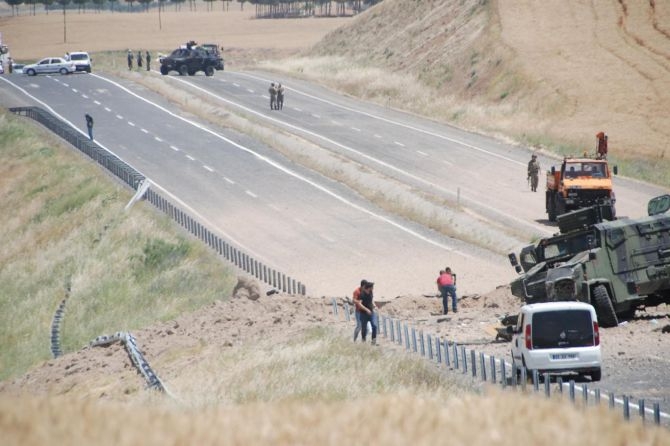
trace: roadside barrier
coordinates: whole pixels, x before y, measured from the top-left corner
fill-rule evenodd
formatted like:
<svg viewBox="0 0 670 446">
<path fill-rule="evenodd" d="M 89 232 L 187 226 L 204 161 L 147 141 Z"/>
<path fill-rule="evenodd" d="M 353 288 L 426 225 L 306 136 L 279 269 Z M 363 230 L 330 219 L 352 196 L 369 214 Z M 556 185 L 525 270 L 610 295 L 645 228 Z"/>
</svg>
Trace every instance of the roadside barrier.
<svg viewBox="0 0 670 446">
<path fill-rule="evenodd" d="M 145 199 L 189 232 L 207 245 L 221 256 L 241 270 L 284 293 L 302 295 L 306 295 L 306 285 L 275 269 L 269 267 L 260 262 L 217 235 L 181 208 L 154 190 L 149 187 L 145 189 Z M 13 113 L 30 118 L 38 122 L 59 136 L 115 175 L 137 192 L 145 181 L 146 177 L 112 153 L 90 140 L 87 135 L 40 107 L 16 107 L 8 109 Z"/>
<path fill-rule="evenodd" d="M 62 352 L 60 338 L 60 325 L 62 321 L 64 314 L 65 307 L 67 295 L 60 303 L 55 312 L 54 316 L 52 320 L 51 329 L 51 351 L 54 358 L 56 358 L 62 355 Z"/>
<path fill-rule="evenodd" d="M 103 346 L 108 346 L 115 342 L 119 342 L 123 344 L 133 364 L 144 377 L 147 383 L 148 388 L 157 390 L 162 392 L 166 392 L 164 385 L 148 363 L 139 349 L 136 340 L 130 332 L 118 332 L 112 335 L 105 335 L 96 337 L 90 344 L 92 347 Z"/>
<path fill-rule="evenodd" d="M 449 371 L 467 374 L 469 370 L 473 380 L 498 385 L 503 389 L 519 390 L 523 393 L 538 394 L 542 391 L 547 398 L 564 395 L 564 389 L 567 389 L 569 402 L 576 403 L 579 399 L 584 406 L 600 406 L 602 390 L 587 382 L 578 384 L 573 379 L 565 383 L 561 376 L 556 377 L 553 394 L 550 374 L 540 375 L 536 370 L 528 377 L 526 367 L 517 367 L 500 358 L 457 344 L 456 340 L 450 340 L 419 330 L 418 334 L 419 345 L 417 349 L 417 329 L 407 322 L 395 319 L 384 315 L 379 315 L 380 325 L 378 333 L 392 343 L 410 353 L 417 353 L 427 360 Z M 613 392 L 608 392 L 608 407 L 613 410 L 620 405 L 624 420 L 630 420 L 637 410 L 637 417 L 645 424 L 648 415 L 653 417 L 653 424 L 657 425 L 670 423 L 670 414 L 661 411 L 659 402 L 654 402 L 651 409 L 647 407 L 645 399 L 638 399 L 637 404 L 631 402 L 631 398 L 625 395 L 618 399 Z M 337 298 L 333 298 L 332 302 L 334 309 L 341 305 L 347 313 L 351 309 L 346 301 L 339 304 Z M 428 349 L 424 349 L 424 339 L 427 339 Z M 528 388 L 529 379 L 532 385 L 532 393 Z M 345 321 L 351 321 L 349 315 L 345 315 Z M 336 309 L 332 314 L 339 319 Z M 433 344 L 437 354 L 433 355 Z M 412 341 L 410 346 L 409 338 L 410 332 Z M 581 393 L 581 398 L 577 398 L 577 393 Z M 404 342 L 401 333 L 405 333 Z M 540 382 L 544 383 L 541 390 Z"/>
</svg>

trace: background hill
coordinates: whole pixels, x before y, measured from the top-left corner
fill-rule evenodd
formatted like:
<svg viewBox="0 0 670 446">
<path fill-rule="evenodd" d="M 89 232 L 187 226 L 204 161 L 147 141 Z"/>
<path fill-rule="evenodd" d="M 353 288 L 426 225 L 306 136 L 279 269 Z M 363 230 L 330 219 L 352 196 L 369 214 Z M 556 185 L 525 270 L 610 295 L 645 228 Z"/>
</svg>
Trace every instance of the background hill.
<svg viewBox="0 0 670 446">
<path fill-rule="evenodd" d="M 670 3 L 629 1 L 497 0 L 436 0 L 418 1 L 387 0 L 330 33 L 301 58 L 271 66 L 325 82 L 338 89 L 394 107 L 403 108 L 463 126 L 564 153 L 581 153 L 595 149 L 595 134 L 603 129 L 609 136 L 611 158 L 625 163 L 623 174 L 645 178 L 668 185 L 670 146 Z"/>
</svg>

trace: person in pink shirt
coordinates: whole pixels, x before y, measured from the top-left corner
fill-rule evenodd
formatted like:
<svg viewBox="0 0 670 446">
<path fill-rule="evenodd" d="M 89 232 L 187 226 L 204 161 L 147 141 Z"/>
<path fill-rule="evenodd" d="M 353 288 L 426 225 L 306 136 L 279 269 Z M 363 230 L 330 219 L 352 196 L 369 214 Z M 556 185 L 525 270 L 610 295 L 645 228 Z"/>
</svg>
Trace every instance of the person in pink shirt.
<svg viewBox="0 0 670 446">
<path fill-rule="evenodd" d="M 436 282 L 437 282 L 437 287 L 441 294 L 443 303 L 443 313 L 448 315 L 448 305 L 449 295 L 452 299 L 452 309 L 455 314 L 457 311 L 457 297 L 455 283 L 455 276 L 452 272 L 450 267 L 446 267 L 445 270 L 441 270 Z"/>
</svg>

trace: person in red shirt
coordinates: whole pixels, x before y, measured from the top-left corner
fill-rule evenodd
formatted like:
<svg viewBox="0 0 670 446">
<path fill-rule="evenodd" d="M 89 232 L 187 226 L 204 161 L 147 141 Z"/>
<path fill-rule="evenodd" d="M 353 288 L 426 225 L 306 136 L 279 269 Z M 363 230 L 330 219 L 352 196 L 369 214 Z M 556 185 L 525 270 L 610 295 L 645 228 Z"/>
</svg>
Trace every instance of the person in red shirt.
<svg viewBox="0 0 670 446">
<path fill-rule="evenodd" d="M 443 307 L 443 313 L 448 315 L 448 305 L 449 295 L 452 299 L 452 309 L 455 314 L 457 311 L 457 299 L 455 283 L 455 278 L 451 271 L 450 267 L 446 267 L 445 270 L 441 270 L 436 282 L 442 297 Z"/>
<path fill-rule="evenodd" d="M 378 308 L 374 302 L 373 293 L 373 289 L 374 283 L 366 280 L 361 281 L 361 287 L 356 291 L 360 291 L 358 293 L 354 292 L 354 305 L 355 305 L 360 317 L 361 327 L 361 334 L 362 342 L 366 342 L 367 332 L 367 326 L 370 322 L 372 332 L 371 339 L 372 345 L 376 345 L 377 327 L 377 319 L 375 316 L 375 310 Z"/>
</svg>

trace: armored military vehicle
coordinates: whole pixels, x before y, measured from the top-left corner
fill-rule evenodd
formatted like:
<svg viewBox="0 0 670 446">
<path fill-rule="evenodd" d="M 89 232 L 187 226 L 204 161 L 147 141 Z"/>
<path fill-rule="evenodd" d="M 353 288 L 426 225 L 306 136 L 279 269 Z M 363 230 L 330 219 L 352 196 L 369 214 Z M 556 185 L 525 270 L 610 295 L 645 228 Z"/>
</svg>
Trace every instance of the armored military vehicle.
<svg viewBox="0 0 670 446">
<path fill-rule="evenodd" d="M 561 218 L 570 230 L 565 233 L 541 241 L 536 245 L 524 248 L 521 253 L 521 264 L 517 263 L 516 255 L 510 253 L 510 261 L 521 275 L 511 283 L 512 293 L 530 303 L 552 301 L 576 300 L 591 303 L 596 309 L 602 327 L 616 326 L 621 318 L 630 318 L 638 307 L 670 303 L 670 208 L 670 194 L 651 199 L 648 205 L 648 216 L 636 219 L 625 218 L 609 221 L 597 215 L 597 207 L 592 208 L 595 217 L 584 217 L 586 210 L 569 213 Z"/>
</svg>

